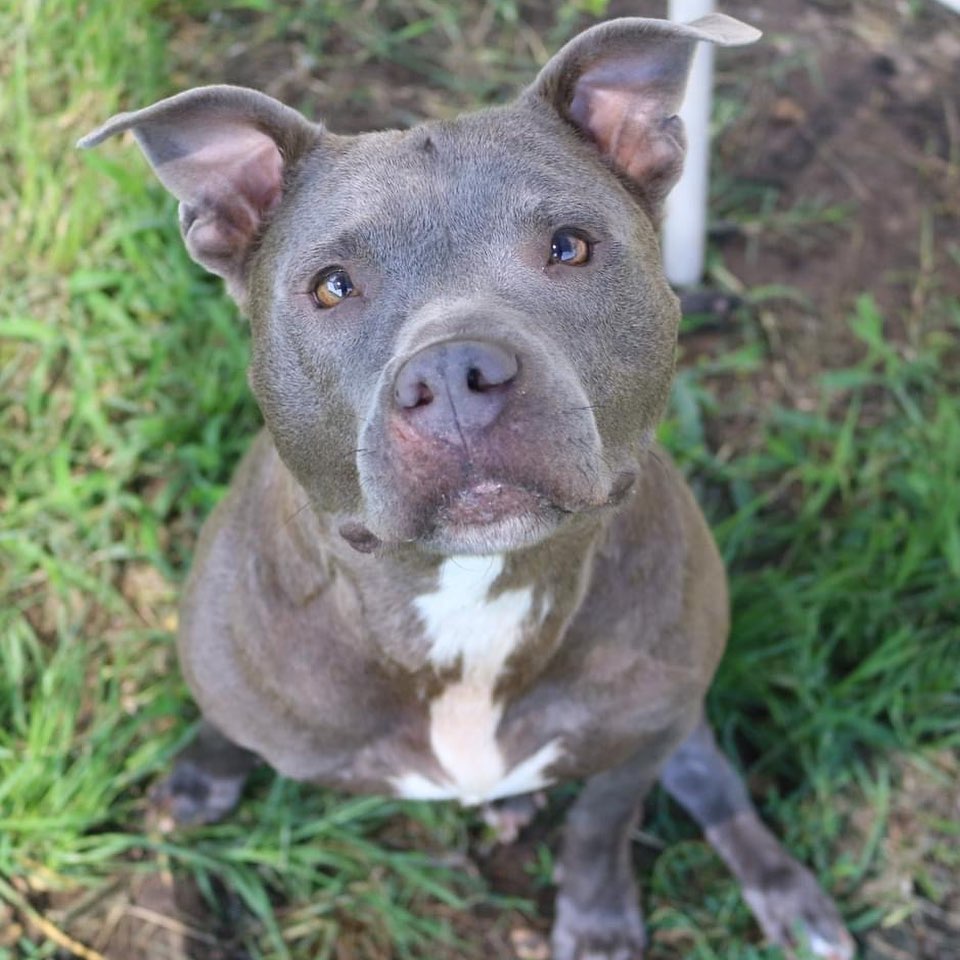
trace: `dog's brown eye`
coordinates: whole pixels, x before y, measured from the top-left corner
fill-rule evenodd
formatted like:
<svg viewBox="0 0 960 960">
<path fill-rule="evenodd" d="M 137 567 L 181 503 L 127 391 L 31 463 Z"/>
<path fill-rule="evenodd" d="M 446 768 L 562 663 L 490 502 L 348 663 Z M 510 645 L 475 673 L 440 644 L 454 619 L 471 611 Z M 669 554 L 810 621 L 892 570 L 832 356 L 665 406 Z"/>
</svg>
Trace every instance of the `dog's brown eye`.
<svg viewBox="0 0 960 960">
<path fill-rule="evenodd" d="M 328 309 L 336 306 L 356 292 L 353 283 L 349 275 L 343 268 L 335 267 L 323 272 L 319 277 L 313 290 L 313 296 L 318 306 L 324 309 Z"/>
<path fill-rule="evenodd" d="M 591 243 L 579 233 L 569 230 L 559 230 L 553 235 L 551 242 L 550 263 L 576 266 L 585 264 L 589 261 L 591 252 Z"/>
</svg>

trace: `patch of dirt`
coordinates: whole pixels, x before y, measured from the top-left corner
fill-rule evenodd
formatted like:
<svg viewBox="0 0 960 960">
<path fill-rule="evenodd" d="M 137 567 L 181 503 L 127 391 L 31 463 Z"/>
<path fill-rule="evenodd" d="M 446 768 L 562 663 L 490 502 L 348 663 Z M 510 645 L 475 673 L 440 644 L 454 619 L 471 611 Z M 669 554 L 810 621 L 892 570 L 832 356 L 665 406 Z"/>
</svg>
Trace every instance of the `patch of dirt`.
<svg viewBox="0 0 960 960">
<path fill-rule="evenodd" d="M 90 960 L 251 960 L 243 934 L 253 934 L 255 925 L 236 894 L 217 884 L 212 903 L 205 898 L 190 875 L 180 871 L 171 873 L 156 862 L 153 872 L 142 862 L 142 871 L 118 875 L 91 892 L 61 894 L 36 890 L 23 890 L 44 921 L 42 930 L 32 919 L 0 903 L 0 948 L 28 933 L 74 945 L 73 955 L 87 955 Z M 432 900 L 421 905 L 432 921 L 445 923 L 459 942 L 454 946 L 434 945 L 430 960 L 481 960 L 486 957 L 548 960 L 549 911 L 544 910 L 534 917 L 510 906 L 495 909 L 485 904 L 463 911 Z M 280 925 L 299 927 L 306 944 L 322 925 L 338 925 L 331 960 L 378 960 L 394 955 L 382 924 L 371 918 L 334 910 L 317 923 L 308 907 L 276 905 Z M 502 897 L 535 898 L 536 887 L 526 866 L 534 860 L 537 840 L 549 827 L 541 820 L 517 846 L 501 847 L 476 858 L 451 856 L 449 851 L 436 851 L 467 877 L 476 877 L 483 865 L 485 877 Z M 378 841 L 422 852 L 430 846 L 427 841 L 418 844 L 419 825 L 399 817 Z M 305 955 L 302 942 L 293 950 L 297 956 Z"/>
<path fill-rule="evenodd" d="M 960 816 L 960 755 L 946 752 L 922 758 L 901 758 L 894 763 L 894 781 L 890 795 L 891 806 L 888 822 L 880 838 L 877 859 L 882 868 L 857 891 L 857 899 L 866 906 L 884 911 L 886 920 L 865 936 L 864 960 L 955 960 L 960 954 L 960 845 L 956 842 Z M 872 821 L 875 812 L 853 808 L 850 854 L 861 856 L 876 825 Z"/>
<path fill-rule="evenodd" d="M 447 118 L 485 102 L 501 102 L 531 80 L 538 61 L 545 61 L 553 45 L 544 39 L 558 28 L 554 5 L 538 0 L 521 4 L 520 20 L 512 25 L 495 14 L 494 5 L 469 2 L 436 17 L 436 25 L 423 27 L 433 9 L 396 0 L 367 0 L 354 11 L 339 10 L 334 19 L 322 8 L 280 5 L 280 17 L 263 17 L 244 11 L 217 11 L 204 20 L 182 17 L 177 22 L 171 49 L 175 64 L 174 85 L 183 88 L 203 83 L 231 83 L 254 87 L 303 111 L 335 132 L 349 134 L 391 127 L 404 127 L 429 118 Z"/>
<path fill-rule="evenodd" d="M 960 228 L 960 32 L 956 16 L 930 3 L 913 17 L 903 4 L 871 2 L 817 3 L 790 0 L 774 5 L 729 4 L 724 7 L 765 29 L 765 43 L 726 59 L 720 75 L 745 96 L 742 116 L 717 141 L 718 165 L 725 179 L 767 185 L 775 204 L 750 230 L 733 234 L 722 246 L 725 266 L 748 288 L 789 285 L 809 302 L 806 309 L 793 299 L 781 299 L 773 309 L 773 330 L 767 335 L 773 362 L 783 364 L 786 376 L 779 392 L 783 402 L 803 401 L 816 372 L 854 360 L 858 352 L 845 323 L 859 294 L 870 293 L 887 319 L 887 333 L 907 349 L 943 318 L 929 315 L 933 293 L 960 296 L 960 271 L 956 266 Z M 755 69 L 764 82 L 742 82 Z M 843 211 L 835 222 L 824 211 Z"/>
<path fill-rule="evenodd" d="M 246 960 L 246 954 L 233 945 L 241 919 L 237 900 L 221 891 L 223 908 L 218 915 L 211 911 L 195 884 L 185 876 L 173 876 L 158 865 L 155 870 L 117 876 L 100 887 L 82 894 L 47 893 L 34 898 L 42 909 L 45 937 L 67 946 L 62 937 L 65 933 L 73 942 L 65 955 L 88 956 L 90 960 Z M 27 930 L 36 925 L 30 918 L 23 918 Z"/>
</svg>

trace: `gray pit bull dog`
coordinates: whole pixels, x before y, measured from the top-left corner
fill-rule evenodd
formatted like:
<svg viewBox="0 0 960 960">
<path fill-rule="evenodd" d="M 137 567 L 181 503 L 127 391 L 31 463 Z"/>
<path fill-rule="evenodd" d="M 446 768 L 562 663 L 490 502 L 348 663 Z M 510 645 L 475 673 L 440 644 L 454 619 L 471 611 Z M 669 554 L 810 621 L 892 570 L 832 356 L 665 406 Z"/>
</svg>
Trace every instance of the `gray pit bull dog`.
<svg viewBox="0 0 960 960">
<path fill-rule="evenodd" d="M 715 14 L 685 26 L 634 17 L 600 24 L 569 42 L 511 105 L 400 130 L 341 137 L 255 90 L 218 86 L 195 89 L 110 121 L 80 143 L 84 147 L 131 129 L 163 184 L 179 199 L 181 229 L 192 257 L 222 278 L 251 321 L 250 382 L 267 423 L 203 533 L 182 607 L 179 652 L 183 670 L 204 716 L 203 728 L 166 783 L 165 796 L 179 821 L 212 821 L 233 808 L 249 770 L 262 758 L 286 776 L 339 789 L 481 805 L 572 778 L 588 780 L 566 821 L 552 943 L 554 960 L 624 960 L 641 956 L 644 934 L 630 857 L 630 837 L 644 793 L 657 779 L 692 814 L 742 884 L 747 901 L 772 942 L 840 960 L 853 956 L 853 944 L 829 898 L 761 823 L 736 772 L 716 748 L 702 705 L 729 631 L 725 575 L 710 533 L 685 483 L 653 438 L 672 378 L 680 308 L 662 273 L 657 234 L 663 199 L 681 171 L 685 137 L 677 113 L 695 43 L 749 44 L 759 32 Z"/>
</svg>

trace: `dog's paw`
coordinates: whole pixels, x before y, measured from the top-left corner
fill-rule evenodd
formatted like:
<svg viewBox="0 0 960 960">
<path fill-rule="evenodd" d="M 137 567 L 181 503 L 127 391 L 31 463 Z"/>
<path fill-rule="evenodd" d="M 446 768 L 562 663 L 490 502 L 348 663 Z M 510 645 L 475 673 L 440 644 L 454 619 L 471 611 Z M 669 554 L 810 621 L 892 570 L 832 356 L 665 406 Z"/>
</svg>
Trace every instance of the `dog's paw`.
<svg viewBox="0 0 960 960">
<path fill-rule="evenodd" d="M 833 902 L 822 890 L 813 875 L 799 864 L 791 862 L 765 877 L 762 886 L 744 888 L 743 896 L 770 942 L 783 947 L 789 957 L 815 957 L 824 960 L 852 960 L 856 952 L 855 942 L 847 931 Z"/>
<path fill-rule="evenodd" d="M 163 818 L 170 818 L 176 826 L 192 826 L 217 822 L 231 812 L 238 803 L 246 777 L 216 777 L 188 760 L 178 760 L 170 775 L 162 780 L 151 790 L 149 799 L 152 809 Z"/>
<path fill-rule="evenodd" d="M 510 845 L 516 841 L 521 831 L 527 827 L 535 818 L 538 812 L 546 806 L 546 796 L 542 791 L 537 793 L 517 795 L 485 804 L 482 809 L 481 814 L 483 821 L 492 830 L 495 843 L 501 845 Z"/>
<path fill-rule="evenodd" d="M 605 910 L 588 911 L 577 907 L 561 894 L 557 900 L 556 917 L 551 936 L 552 960 L 642 960 L 645 938 L 643 922 L 639 907 L 631 907 L 616 911 Z"/>
</svg>

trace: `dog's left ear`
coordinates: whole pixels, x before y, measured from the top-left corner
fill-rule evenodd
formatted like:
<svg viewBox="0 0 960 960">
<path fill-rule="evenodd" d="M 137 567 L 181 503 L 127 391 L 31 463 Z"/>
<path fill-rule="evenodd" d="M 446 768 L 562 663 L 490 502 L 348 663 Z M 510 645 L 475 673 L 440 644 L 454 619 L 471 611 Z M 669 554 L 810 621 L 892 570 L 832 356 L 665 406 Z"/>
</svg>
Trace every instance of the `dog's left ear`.
<svg viewBox="0 0 960 960">
<path fill-rule="evenodd" d="M 748 44 L 762 36 L 758 30 L 722 14 L 711 14 L 689 24 L 642 18 L 624 18 L 597 25 L 574 38 L 547 63 L 525 96 L 546 101 L 583 135 L 595 143 L 602 156 L 636 190 L 653 218 L 657 219 L 664 199 L 680 175 L 685 149 L 684 127 L 676 114 L 682 101 L 693 53 L 698 40 L 725 46 Z"/>
<path fill-rule="evenodd" d="M 180 200 L 180 226 L 190 256 L 208 270 L 224 278 L 233 297 L 242 304 L 246 295 L 246 261 L 272 211 L 281 200 L 285 178 L 291 168 L 320 139 L 322 128 L 306 120 L 300 113 L 257 91 L 218 84 L 189 90 L 136 112 L 117 115 L 77 143 L 80 148 L 93 147 L 112 135 L 131 129 L 162 184 Z"/>
</svg>

